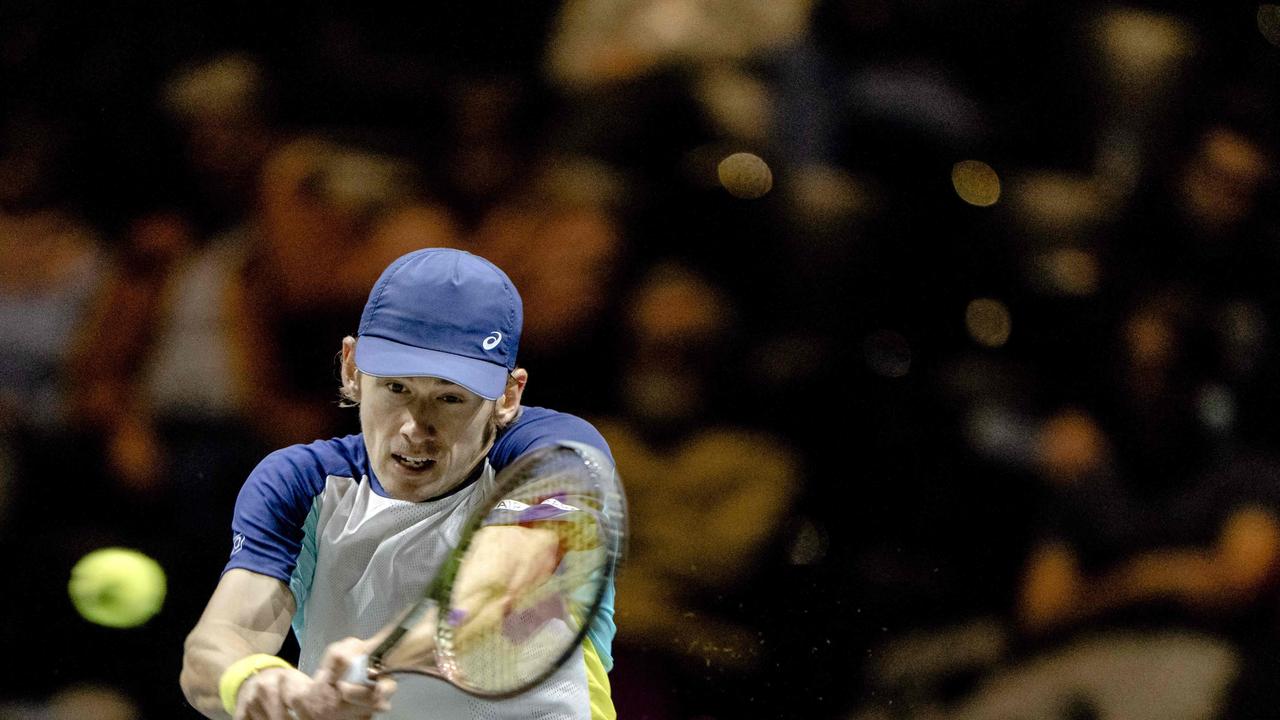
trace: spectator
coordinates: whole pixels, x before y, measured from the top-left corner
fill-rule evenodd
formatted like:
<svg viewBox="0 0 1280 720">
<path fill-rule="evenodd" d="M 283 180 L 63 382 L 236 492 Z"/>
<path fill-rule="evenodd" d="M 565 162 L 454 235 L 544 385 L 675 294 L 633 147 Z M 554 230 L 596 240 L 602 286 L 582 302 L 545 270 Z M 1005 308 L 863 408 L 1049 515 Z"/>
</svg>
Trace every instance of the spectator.
<svg viewBox="0 0 1280 720">
<path fill-rule="evenodd" d="M 748 582 L 762 570 L 775 550 L 800 484 L 799 461 L 784 441 L 769 434 L 717 420 L 709 387 L 721 366 L 731 313 L 724 297 L 694 272 L 670 266 L 654 270 L 636 290 L 627 321 L 629 363 L 622 373 L 622 415 L 599 424 L 627 481 L 632 529 L 627 568 L 619 578 L 618 626 L 628 629 L 618 637 L 635 664 L 619 675 L 619 705 L 631 701 L 621 712 L 658 718 L 751 709 L 747 694 L 737 696 L 750 674 L 765 662 L 760 636 L 734 612 L 735 598 L 750 595 Z M 683 688 L 672 708 L 643 694 L 670 684 Z M 628 668 L 628 660 L 619 659 L 619 668 Z M 769 602 L 757 594 L 752 603 Z"/>
<path fill-rule="evenodd" d="M 1280 463 L 1223 436 L 1215 396 L 1196 347 L 1196 314 L 1179 297 L 1157 296 L 1137 306 L 1121 326 L 1119 370 L 1109 395 L 1114 401 L 1092 413 L 1071 410 L 1052 419 L 1042 429 L 1039 458 L 1049 489 L 1047 534 L 1030 555 L 1019 600 L 1019 620 L 1032 634 L 1059 633 L 1080 628 L 1143 628 L 1159 633 L 1181 628 L 1225 639 L 1240 657 L 1243 669 L 1232 698 L 1243 718 L 1275 705 L 1278 689 L 1264 669 L 1273 661 L 1277 639 L 1271 613 L 1280 555 Z"/>
</svg>

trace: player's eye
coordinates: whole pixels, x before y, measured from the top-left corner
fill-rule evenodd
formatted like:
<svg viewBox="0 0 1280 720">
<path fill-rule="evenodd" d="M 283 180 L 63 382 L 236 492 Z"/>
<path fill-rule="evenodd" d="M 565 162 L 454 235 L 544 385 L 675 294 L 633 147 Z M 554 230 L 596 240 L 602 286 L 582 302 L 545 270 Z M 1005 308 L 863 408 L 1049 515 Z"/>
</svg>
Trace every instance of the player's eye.
<svg viewBox="0 0 1280 720">
<path fill-rule="evenodd" d="M 465 398 L 458 395 L 449 394 L 441 396 L 442 401 L 448 404 L 459 404 L 465 402 Z"/>
<path fill-rule="evenodd" d="M 394 381 L 390 381 L 386 383 L 386 387 L 392 394 L 403 394 L 408 392 L 407 386 L 402 383 Z"/>
</svg>

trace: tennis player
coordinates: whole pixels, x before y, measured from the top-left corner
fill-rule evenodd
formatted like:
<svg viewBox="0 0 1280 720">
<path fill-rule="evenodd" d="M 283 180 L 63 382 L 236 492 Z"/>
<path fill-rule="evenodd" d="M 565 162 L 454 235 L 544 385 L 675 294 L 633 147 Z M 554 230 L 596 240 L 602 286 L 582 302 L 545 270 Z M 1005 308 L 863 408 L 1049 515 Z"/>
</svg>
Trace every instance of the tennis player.
<svg viewBox="0 0 1280 720">
<path fill-rule="evenodd" d="M 548 680 L 518 697 L 500 700 L 475 698 L 440 680 L 416 676 L 380 679 L 371 687 L 340 681 L 352 661 L 371 649 L 368 641 L 418 598 L 458 540 L 462 526 L 493 483 L 495 472 L 526 452 L 561 441 L 576 441 L 599 451 L 599 460 L 613 466 L 606 443 L 593 426 L 571 415 L 520 404 L 529 374 L 515 365 L 522 323 L 522 303 L 508 277 L 489 261 L 462 251 L 426 248 L 393 261 L 373 287 L 360 321 L 358 336 L 342 340 L 342 395 L 359 406 L 360 434 L 285 448 L 268 455 L 248 477 L 233 511 L 231 557 L 201 619 L 186 640 L 181 684 L 190 703 L 210 718 L 336 720 L 355 718 L 614 718 L 608 679 L 614 630 L 611 587 L 579 651 Z M 478 584 L 514 583 L 512 567 L 545 556 L 544 529 L 512 528 L 528 532 Z M 291 625 L 302 648 L 297 669 L 276 656 Z"/>
</svg>

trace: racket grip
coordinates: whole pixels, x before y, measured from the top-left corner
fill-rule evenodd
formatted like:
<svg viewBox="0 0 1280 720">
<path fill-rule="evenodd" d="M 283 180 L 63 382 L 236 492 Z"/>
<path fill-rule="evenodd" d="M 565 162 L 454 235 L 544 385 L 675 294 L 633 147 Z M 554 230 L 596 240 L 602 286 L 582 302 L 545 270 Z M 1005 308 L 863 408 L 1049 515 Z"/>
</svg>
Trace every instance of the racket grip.
<svg viewBox="0 0 1280 720">
<path fill-rule="evenodd" d="M 356 658 L 348 668 L 342 680 L 349 683 L 370 686 L 377 684 L 369 677 L 369 656 L 365 653 Z"/>
</svg>

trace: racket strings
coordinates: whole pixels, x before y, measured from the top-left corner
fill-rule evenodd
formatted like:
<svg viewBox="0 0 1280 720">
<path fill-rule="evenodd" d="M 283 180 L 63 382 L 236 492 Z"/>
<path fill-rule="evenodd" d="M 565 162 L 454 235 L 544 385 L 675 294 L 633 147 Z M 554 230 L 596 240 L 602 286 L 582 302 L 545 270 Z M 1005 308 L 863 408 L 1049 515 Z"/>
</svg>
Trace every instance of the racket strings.
<svg viewBox="0 0 1280 720">
<path fill-rule="evenodd" d="M 589 616 L 592 605 L 602 590 L 608 574 L 600 567 L 605 553 L 598 549 L 593 551 L 569 553 L 554 573 L 542 584 L 520 597 L 503 620 L 470 636 L 463 644 L 442 643 L 442 659 L 449 663 L 444 669 L 469 686 L 492 691 L 526 686 L 538 680 L 572 648 L 583 630 L 582 619 Z"/>
<path fill-rule="evenodd" d="M 585 632 L 584 619 L 591 617 L 610 577 L 611 549 L 616 546 L 617 530 L 611 516 L 608 484 L 602 483 L 599 470 L 575 452 L 554 453 L 516 473 L 504 488 L 501 502 L 482 524 L 527 524 L 554 529 L 561 535 L 563 554 L 555 572 L 539 585 L 518 598 L 502 621 L 468 634 L 466 641 L 455 645 L 452 631 L 441 632 L 440 668 L 459 685 L 484 692 L 498 693 L 530 686 L 546 677 L 578 644 Z M 530 523 L 518 522 L 522 512 L 528 517 L 549 517 L 545 521 Z"/>
</svg>

